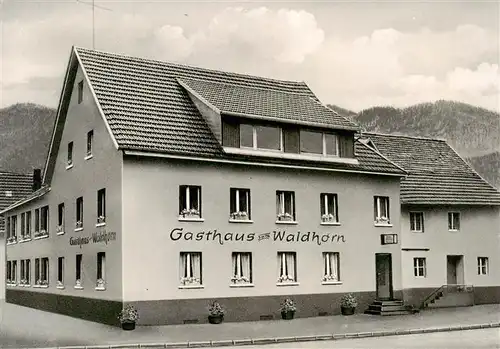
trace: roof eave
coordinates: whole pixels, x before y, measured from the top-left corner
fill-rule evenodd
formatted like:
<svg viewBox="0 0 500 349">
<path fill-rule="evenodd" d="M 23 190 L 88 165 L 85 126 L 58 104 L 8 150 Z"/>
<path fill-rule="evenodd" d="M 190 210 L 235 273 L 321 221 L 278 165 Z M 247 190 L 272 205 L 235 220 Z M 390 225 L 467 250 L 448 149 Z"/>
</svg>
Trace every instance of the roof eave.
<svg viewBox="0 0 500 349">
<path fill-rule="evenodd" d="M 0 215 L 2 215 L 18 207 L 28 203 L 43 196 L 50 191 L 50 187 L 43 187 L 38 190 L 30 194 L 28 198 L 24 198 L 16 202 L 4 209 L 0 211 Z"/>
</svg>

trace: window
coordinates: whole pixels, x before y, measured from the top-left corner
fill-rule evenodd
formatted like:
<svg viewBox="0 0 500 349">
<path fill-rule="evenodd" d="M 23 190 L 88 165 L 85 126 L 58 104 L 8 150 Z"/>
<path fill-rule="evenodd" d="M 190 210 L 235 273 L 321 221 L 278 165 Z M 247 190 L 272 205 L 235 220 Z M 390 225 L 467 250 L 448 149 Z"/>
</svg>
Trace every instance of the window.
<svg viewBox="0 0 500 349">
<path fill-rule="evenodd" d="M 325 145 L 324 154 L 327 155 L 339 156 L 339 140 L 337 135 L 335 134 L 324 133 L 324 137 Z"/>
<path fill-rule="evenodd" d="M 322 281 L 325 283 L 334 282 L 340 282 L 339 271 L 340 268 L 339 263 L 339 252 L 323 252 L 323 277 Z"/>
<path fill-rule="evenodd" d="M 76 201 L 76 218 L 75 229 L 82 229 L 83 227 L 83 197 L 79 197 Z"/>
<path fill-rule="evenodd" d="M 21 235 L 21 239 L 25 239 L 24 238 L 26 234 L 26 213 L 21 213 L 20 219 L 21 219 L 20 223 Z"/>
<path fill-rule="evenodd" d="M 45 206 L 43 207 L 42 207 L 40 212 L 41 214 L 41 231 L 39 231 L 43 234 L 48 234 L 48 230 L 49 214 L 49 206 Z"/>
<path fill-rule="evenodd" d="M 479 257 L 477 258 L 478 262 L 478 275 L 488 275 L 489 261 L 488 257 Z"/>
<path fill-rule="evenodd" d="M 201 186 L 193 186 L 183 185 L 180 186 L 179 199 L 179 207 L 180 217 L 185 218 L 201 218 Z"/>
<path fill-rule="evenodd" d="M 460 230 L 460 213 L 456 212 L 449 212 L 448 215 L 448 229 L 451 231 L 456 231 Z"/>
<path fill-rule="evenodd" d="M 106 262 L 105 252 L 101 252 L 97 253 L 97 277 L 96 288 L 99 289 L 105 289 L 105 285 L 106 275 L 105 270 L 106 272 L 106 266 L 105 260 Z"/>
<path fill-rule="evenodd" d="M 389 197 L 379 196 L 375 196 L 374 199 L 374 205 L 375 223 L 378 224 L 390 224 L 389 207 Z"/>
<path fill-rule="evenodd" d="M 93 138 L 93 134 L 94 136 L 93 130 L 90 130 L 87 134 L 87 139 L 86 156 L 89 157 L 92 155 Z"/>
<path fill-rule="evenodd" d="M 83 80 L 81 80 L 78 84 L 78 104 L 82 103 L 83 99 Z"/>
<path fill-rule="evenodd" d="M 49 260 L 46 256 L 45 258 L 39 258 L 35 259 L 35 272 L 36 286 L 41 287 L 46 287 L 50 284 L 48 283 L 49 267 Z"/>
<path fill-rule="evenodd" d="M 197 286 L 202 285 L 202 256 L 201 252 L 180 252 L 180 286 Z"/>
<path fill-rule="evenodd" d="M 16 285 L 17 281 L 17 261 L 15 260 L 13 261 L 7 261 L 7 284 L 14 285 Z"/>
<path fill-rule="evenodd" d="M 29 239 L 31 236 L 32 231 L 31 227 L 32 217 L 31 211 L 27 211 L 26 213 L 25 220 L 25 237 Z"/>
<path fill-rule="evenodd" d="M 30 259 L 24 259 L 26 260 L 21 260 L 20 269 L 20 285 L 26 286 L 30 286 L 31 280 L 31 275 L 30 271 L 31 267 L 30 263 Z"/>
<path fill-rule="evenodd" d="M 242 284 L 252 284 L 252 262 L 251 253 L 247 252 L 232 252 L 232 274 L 231 283 L 235 285 Z"/>
<path fill-rule="evenodd" d="M 413 232 L 423 232 L 424 230 L 424 220 L 423 213 L 421 212 L 410 212 L 410 231 Z"/>
<path fill-rule="evenodd" d="M 17 221 L 17 216 L 9 216 L 11 217 L 7 217 L 6 221 L 7 243 L 13 243 L 17 242 L 17 227 L 16 229 Z"/>
<path fill-rule="evenodd" d="M 63 234 L 65 229 L 65 208 L 64 203 L 60 203 L 58 206 L 58 214 L 57 233 L 59 234 Z"/>
<path fill-rule="evenodd" d="M 13 193 L 12 194 L 12 190 L 6 190 L 5 192 L 5 196 L 8 197 L 12 197 Z"/>
<path fill-rule="evenodd" d="M 76 265 L 75 282 L 75 288 L 82 288 L 82 254 L 77 254 L 76 257 L 76 262 L 75 267 Z"/>
<path fill-rule="evenodd" d="M 322 193 L 320 196 L 321 220 L 322 223 L 338 223 L 338 211 L 337 198 L 337 194 L 326 193 Z"/>
<path fill-rule="evenodd" d="M 415 257 L 417 258 L 414 258 L 414 276 L 417 277 L 426 277 L 426 258 L 419 257 Z"/>
<path fill-rule="evenodd" d="M 297 283 L 296 252 L 278 252 L 278 277 L 277 284 Z"/>
<path fill-rule="evenodd" d="M 300 152 L 308 154 L 328 155 L 339 156 L 339 146 L 338 137 L 336 134 L 326 133 L 314 131 L 300 130 Z"/>
<path fill-rule="evenodd" d="M 69 142 L 68 144 L 67 155 L 67 165 L 68 167 L 72 165 L 73 163 L 73 142 Z"/>
<path fill-rule="evenodd" d="M 64 257 L 58 257 L 58 261 L 57 278 L 57 287 L 59 288 L 63 288 L 64 286 Z"/>
<path fill-rule="evenodd" d="M 246 124 L 240 124 L 240 147 L 245 147 L 254 149 L 275 150 L 281 151 L 281 128 L 274 126 L 252 125 Z"/>
<path fill-rule="evenodd" d="M 99 189 L 97 193 L 97 223 L 100 224 L 104 224 L 106 221 L 106 189 Z"/>
<path fill-rule="evenodd" d="M 296 220 L 295 211 L 295 203 L 294 192 L 290 191 L 276 191 L 277 217 L 277 221 L 290 221 L 294 222 Z"/>
<path fill-rule="evenodd" d="M 40 231 L 40 209 L 35 209 L 35 233 L 36 233 Z"/>
<path fill-rule="evenodd" d="M 250 190 L 246 189 L 230 188 L 230 220 L 251 220 L 250 207 Z"/>
</svg>

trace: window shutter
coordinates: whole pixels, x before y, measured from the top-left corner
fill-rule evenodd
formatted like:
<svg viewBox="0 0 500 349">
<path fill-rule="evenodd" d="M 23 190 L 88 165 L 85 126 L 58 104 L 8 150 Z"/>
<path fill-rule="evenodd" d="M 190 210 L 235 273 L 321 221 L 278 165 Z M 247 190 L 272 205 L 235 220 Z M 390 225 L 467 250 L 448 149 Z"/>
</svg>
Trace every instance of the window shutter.
<svg viewBox="0 0 500 349">
<path fill-rule="evenodd" d="M 353 135 L 350 133 L 346 134 L 341 134 L 339 135 L 339 139 L 340 157 L 349 158 L 353 158 L 354 156 L 354 142 Z"/>
<path fill-rule="evenodd" d="M 222 120 L 222 140 L 223 146 L 239 148 L 240 146 L 240 136 L 239 123 L 233 120 Z"/>
<path fill-rule="evenodd" d="M 283 127 L 284 152 L 289 153 L 299 153 L 299 132 L 298 128 L 288 127 Z"/>
</svg>

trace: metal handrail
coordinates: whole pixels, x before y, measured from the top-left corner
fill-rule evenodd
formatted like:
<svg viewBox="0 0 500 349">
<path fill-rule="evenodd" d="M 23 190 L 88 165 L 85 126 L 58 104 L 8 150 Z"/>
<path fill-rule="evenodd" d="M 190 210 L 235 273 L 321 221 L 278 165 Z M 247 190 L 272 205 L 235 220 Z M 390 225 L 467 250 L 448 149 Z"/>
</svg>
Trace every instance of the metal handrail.
<svg viewBox="0 0 500 349">
<path fill-rule="evenodd" d="M 465 291 L 472 292 L 473 292 L 474 288 L 474 286 L 472 285 L 460 284 L 444 284 L 429 294 L 424 300 L 421 305 L 421 309 L 425 308 L 428 302 L 432 301 L 433 297 L 435 298 L 436 295 L 440 292 L 442 292 L 449 291 L 449 288 L 456 288 L 458 291 L 459 287 L 461 287 L 465 289 Z M 469 291 L 468 288 L 472 289 Z"/>
</svg>

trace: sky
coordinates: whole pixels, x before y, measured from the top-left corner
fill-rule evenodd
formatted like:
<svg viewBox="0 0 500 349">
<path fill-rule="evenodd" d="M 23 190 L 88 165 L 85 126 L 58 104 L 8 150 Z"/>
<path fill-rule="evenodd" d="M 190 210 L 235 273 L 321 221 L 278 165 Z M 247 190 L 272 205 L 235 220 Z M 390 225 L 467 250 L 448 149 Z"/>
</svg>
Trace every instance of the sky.
<svg viewBox="0 0 500 349">
<path fill-rule="evenodd" d="M 57 108 L 72 45 L 103 51 L 287 80 L 305 81 L 324 104 L 333 104 L 355 111 L 379 105 L 400 107 L 443 99 L 461 101 L 500 112 L 499 62 L 500 28 L 500 1 L 461 1 L 292 1 L 157 1 L 95 0 L 93 21 L 91 0 L 30 1 L 16 0 L 0 0 L 1 74 L 0 106 L 4 107 L 19 102 L 31 102 Z"/>
</svg>

